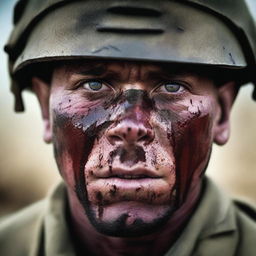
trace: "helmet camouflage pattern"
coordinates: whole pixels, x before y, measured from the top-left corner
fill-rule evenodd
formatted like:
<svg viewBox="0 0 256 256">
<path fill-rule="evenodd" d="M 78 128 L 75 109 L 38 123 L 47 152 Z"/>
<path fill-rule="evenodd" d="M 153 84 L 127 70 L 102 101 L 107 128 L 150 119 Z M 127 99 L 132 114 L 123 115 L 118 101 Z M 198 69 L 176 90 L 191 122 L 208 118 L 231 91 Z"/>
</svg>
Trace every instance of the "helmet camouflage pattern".
<svg viewBox="0 0 256 256">
<path fill-rule="evenodd" d="M 16 98 L 15 111 L 24 111 L 21 94 L 22 90 L 30 86 L 29 80 L 21 79 L 23 71 L 36 63 L 49 62 L 61 60 L 90 59 L 102 59 L 148 61 L 191 64 L 241 71 L 241 83 L 245 83 L 250 81 L 255 82 L 254 74 L 256 50 L 256 34 L 255 25 L 245 0 L 158 0 L 86 0 L 20 0 L 16 5 L 14 12 L 14 28 L 5 49 L 9 56 L 9 69 L 12 80 L 12 90 Z"/>
</svg>

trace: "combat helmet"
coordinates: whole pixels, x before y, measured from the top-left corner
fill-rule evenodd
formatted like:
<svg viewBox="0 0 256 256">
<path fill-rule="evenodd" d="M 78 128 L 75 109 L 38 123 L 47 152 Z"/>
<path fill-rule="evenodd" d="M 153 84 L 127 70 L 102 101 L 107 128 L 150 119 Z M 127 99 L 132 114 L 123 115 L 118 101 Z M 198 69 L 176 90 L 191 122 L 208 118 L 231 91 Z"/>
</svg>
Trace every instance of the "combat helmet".
<svg viewBox="0 0 256 256">
<path fill-rule="evenodd" d="M 89 59 L 102 59 L 148 61 L 201 65 L 221 68 L 227 70 L 241 70 L 240 84 L 251 82 L 255 83 L 255 79 L 256 33 L 255 25 L 245 0 L 157 0 L 30 0 L 19 0 L 14 11 L 14 28 L 4 50 L 9 54 L 9 70 L 12 81 L 12 91 L 16 98 L 15 111 L 24 111 L 21 94 L 22 90 L 30 86 L 29 79 L 22 79 L 23 70 L 27 70 L 36 63 L 44 63 L 62 60 Z"/>
</svg>

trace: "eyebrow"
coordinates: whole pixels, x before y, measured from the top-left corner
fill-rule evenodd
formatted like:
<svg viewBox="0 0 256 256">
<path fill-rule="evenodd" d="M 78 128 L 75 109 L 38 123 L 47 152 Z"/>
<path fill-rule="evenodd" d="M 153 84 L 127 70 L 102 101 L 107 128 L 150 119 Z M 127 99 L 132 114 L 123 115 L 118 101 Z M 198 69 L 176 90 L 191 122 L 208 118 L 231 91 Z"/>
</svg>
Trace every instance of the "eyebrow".
<svg viewBox="0 0 256 256">
<path fill-rule="evenodd" d="M 164 77 L 167 78 L 171 78 L 174 76 L 172 75 L 161 71 L 157 72 L 155 71 L 151 71 L 147 73 L 145 77 L 147 81 L 148 80 L 152 80 L 153 81 L 158 80 Z"/>
<path fill-rule="evenodd" d="M 90 66 L 81 68 L 81 70 L 75 71 L 75 74 L 86 76 L 93 77 L 101 79 L 111 80 L 113 79 L 116 81 L 121 82 L 122 80 L 122 76 L 121 72 L 117 72 L 112 70 L 107 69 L 107 65 L 101 64 L 100 66 L 92 67 L 88 67 Z"/>
<path fill-rule="evenodd" d="M 182 77 L 183 76 L 189 76 L 190 73 L 188 72 L 184 72 L 180 71 L 180 72 L 173 71 L 162 69 L 163 70 L 156 71 L 152 71 L 148 72 L 145 78 L 148 80 L 155 81 L 163 79 L 178 79 Z"/>
<path fill-rule="evenodd" d="M 102 77 L 109 78 L 115 78 L 115 80 L 121 81 L 122 79 L 122 75 L 118 72 L 111 70 L 108 69 L 108 67 L 107 63 L 87 63 L 86 65 L 82 65 L 78 70 L 74 72 L 76 74 L 86 76 Z M 191 72 L 172 66 L 166 65 L 168 66 L 162 66 L 160 70 L 152 71 L 152 70 L 147 72 L 145 77 L 143 78 L 146 80 L 156 81 L 163 78 L 168 79 L 174 79 L 179 77 L 183 75 L 189 75 Z"/>
<path fill-rule="evenodd" d="M 89 64 L 85 66 L 80 70 L 75 72 L 76 74 L 88 76 L 101 76 L 105 74 L 107 72 L 106 65 L 102 64 L 95 66 L 90 66 Z"/>
</svg>

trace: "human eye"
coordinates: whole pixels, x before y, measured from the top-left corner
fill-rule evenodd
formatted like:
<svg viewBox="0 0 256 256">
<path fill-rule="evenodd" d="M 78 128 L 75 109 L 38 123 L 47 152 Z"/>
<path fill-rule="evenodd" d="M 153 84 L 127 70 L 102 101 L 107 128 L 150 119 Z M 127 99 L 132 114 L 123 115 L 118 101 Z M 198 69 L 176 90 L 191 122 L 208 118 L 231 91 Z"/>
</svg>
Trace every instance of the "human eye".
<svg viewBox="0 0 256 256">
<path fill-rule="evenodd" d="M 186 86 L 180 82 L 172 81 L 168 82 L 166 82 L 160 85 L 157 89 L 158 92 L 168 93 L 177 94 L 184 92 L 186 90 Z"/>
<path fill-rule="evenodd" d="M 96 80 L 90 80 L 88 81 L 84 81 L 80 82 L 80 87 L 88 91 L 95 92 L 103 91 L 108 90 L 109 90 L 109 88 L 104 82 Z"/>
</svg>

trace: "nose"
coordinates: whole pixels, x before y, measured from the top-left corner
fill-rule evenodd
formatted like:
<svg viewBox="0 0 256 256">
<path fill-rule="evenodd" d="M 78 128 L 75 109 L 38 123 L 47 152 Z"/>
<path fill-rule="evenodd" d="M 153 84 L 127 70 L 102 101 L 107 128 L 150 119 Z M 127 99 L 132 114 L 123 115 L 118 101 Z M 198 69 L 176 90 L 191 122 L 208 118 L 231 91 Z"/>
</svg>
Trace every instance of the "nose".
<svg viewBox="0 0 256 256">
<path fill-rule="evenodd" d="M 147 127 L 145 124 L 139 123 L 134 122 L 130 120 L 123 120 L 116 126 L 110 129 L 109 130 L 107 136 L 111 144 L 123 144 L 121 143 L 127 144 L 148 143 L 154 139 L 154 133 L 151 127 Z"/>
</svg>

